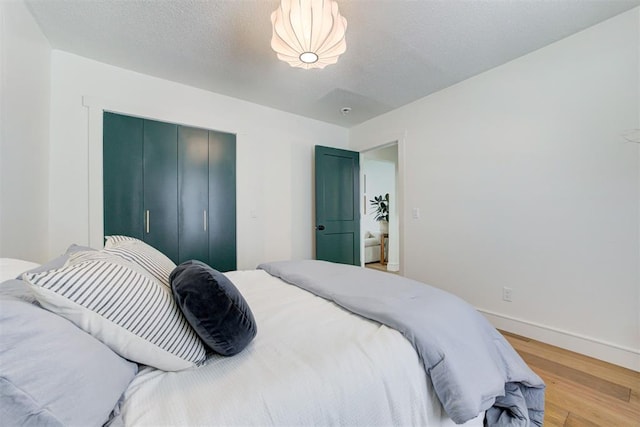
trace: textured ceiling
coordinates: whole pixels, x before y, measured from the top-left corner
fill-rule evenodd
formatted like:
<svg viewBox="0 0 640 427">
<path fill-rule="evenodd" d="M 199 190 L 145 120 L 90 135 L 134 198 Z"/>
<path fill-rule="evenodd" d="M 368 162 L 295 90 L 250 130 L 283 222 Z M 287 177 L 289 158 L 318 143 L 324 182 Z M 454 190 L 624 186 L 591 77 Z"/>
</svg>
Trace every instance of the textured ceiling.
<svg viewBox="0 0 640 427">
<path fill-rule="evenodd" d="M 53 47 L 120 67 L 223 94 L 346 127 L 350 127 L 516 58 L 639 5 L 640 0 L 426 0 L 419 1 L 389 0 L 339 0 L 340 13 L 347 19 L 347 50 L 336 63 L 323 69 L 307 70 L 293 68 L 277 59 L 270 47 L 271 30 L 270 15 L 280 2 L 273 0 L 26 0 L 27 5 Z M 345 106 L 353 108 L 350 114 L 344 116 L 339 110 Z"/>
</svg>

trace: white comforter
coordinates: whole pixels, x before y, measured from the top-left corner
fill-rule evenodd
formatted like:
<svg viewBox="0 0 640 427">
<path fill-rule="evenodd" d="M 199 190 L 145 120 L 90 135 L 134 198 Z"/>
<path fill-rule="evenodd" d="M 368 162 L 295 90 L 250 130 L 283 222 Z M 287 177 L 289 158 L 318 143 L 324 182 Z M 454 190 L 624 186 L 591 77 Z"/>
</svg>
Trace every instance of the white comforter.
<svg viewBox="0 0 640 427">
<path fill-rule="evenodd" d="M 212 356 L 204 366 L 178 372 L 165 372 L 149 368 L 143 369 L 131 383 L 113 425 L 190 425 L 255 425 L 259 426 L 326 425 L 408 425 L 449 426 L 454 424 L 446 417 L 412 345 L 397 331 L 347 312 L 334 304 L 283 282 L 259 270 L 226 273 L 249 303 L 258 324 L 258 335 L 243 352 L 230 358 Z M 482 415 L 465 425 L 482 425 Z"/>
</svg>

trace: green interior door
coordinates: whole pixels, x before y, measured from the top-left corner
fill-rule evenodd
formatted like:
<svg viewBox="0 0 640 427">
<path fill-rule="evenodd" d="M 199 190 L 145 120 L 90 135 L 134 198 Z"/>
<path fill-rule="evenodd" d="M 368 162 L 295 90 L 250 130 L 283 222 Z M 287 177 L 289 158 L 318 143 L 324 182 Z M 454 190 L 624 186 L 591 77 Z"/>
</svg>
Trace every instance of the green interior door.
<svg viewBox="0 0 640 427">
<path fill-rule="evenodd" d="M 178 213 L 179 235 L 178 246 L 180 262 L 193 259 L 209 263 L 208 225 L 208 170 L 209 166 L 208 151 L 208 130 L 193 128 L 178 125 Z"/>
<path fill-rule="evenodd" d="M 316 247 L 316 259 L 347 264 L 360 265 L 360 225 L 359 202 L 359 153 L 355 152 L 327 147 L 315 146 Z"/>
<path fill-rule="evenodd" d="M 143 240 L 143 119 L 105 112 L 103 116 L 103 193 L 104 235 L 126 235 Z"/>
<path fill-rule="evenodd" d="M 220 271 L 228 271 L 237 269 L 236 253 L 236 135 L 209 130 L 209 265 Z"/>
<path fill-rule="evenodd" d="M 144 119 L 144 208 L 145 222 L 144 241 L 159 250 L 176 263 L 179 261 L 177 241 L 178 242 L 178 186 L 177 170 L 178 166 L 177 137 L 177 125 Z"/>
</svg>

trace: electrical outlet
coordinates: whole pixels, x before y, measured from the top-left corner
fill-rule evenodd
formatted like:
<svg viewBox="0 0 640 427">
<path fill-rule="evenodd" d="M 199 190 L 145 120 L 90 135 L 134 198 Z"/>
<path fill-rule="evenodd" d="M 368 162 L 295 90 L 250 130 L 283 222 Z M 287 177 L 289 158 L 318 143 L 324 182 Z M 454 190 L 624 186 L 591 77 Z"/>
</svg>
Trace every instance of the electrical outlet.
<svg viewBox="0 0 640 427">
<path fill-rule="evenodd" d="M 509 302 L 513 301 L 512 300 L 512 289 L 508 287 L 503 287 L 503 300 Z"/>
</svg>

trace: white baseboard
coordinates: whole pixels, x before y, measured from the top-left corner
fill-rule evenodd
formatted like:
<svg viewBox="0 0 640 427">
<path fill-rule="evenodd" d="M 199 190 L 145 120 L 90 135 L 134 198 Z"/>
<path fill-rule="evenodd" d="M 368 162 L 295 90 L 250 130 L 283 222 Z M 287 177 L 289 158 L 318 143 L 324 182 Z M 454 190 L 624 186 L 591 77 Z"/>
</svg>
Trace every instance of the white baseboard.
<svg viewBox="0 0 640 427">
<path fill-rule="evenodd" d="M 399 271 L 399 263 L 387 263 L 387 271 L 392 271 L 394 272 Z"/>
<path fill-rule="evenodd" d="M 569 350 L 617 365 L 640 372 L 640 349 L 633 349 L 585 336 L 519 319 L 509 316 L 478 308 L 496 328 Z"/>
</svg>

